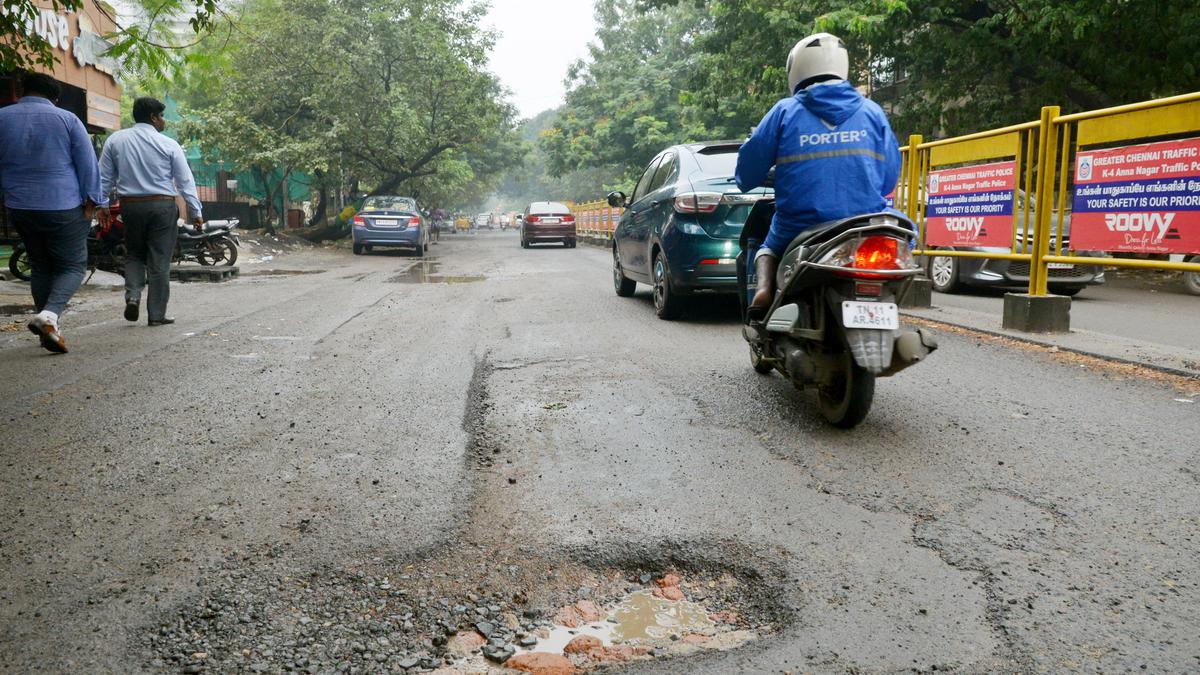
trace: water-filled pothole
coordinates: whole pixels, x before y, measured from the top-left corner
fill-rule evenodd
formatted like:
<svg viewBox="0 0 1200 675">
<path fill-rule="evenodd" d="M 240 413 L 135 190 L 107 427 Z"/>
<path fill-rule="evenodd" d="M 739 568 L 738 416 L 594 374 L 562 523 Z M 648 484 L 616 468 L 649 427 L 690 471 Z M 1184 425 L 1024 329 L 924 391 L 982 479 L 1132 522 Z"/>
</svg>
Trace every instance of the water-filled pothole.
<svg viewBox="0 0 1200 675">
<path fill-rule="evenodd" d="M 222 568 L 205 575 L 203 597 L 189 599 L 143 634 L 150 636 L 136 646 L 149 669 L 174 672 L 387 671 L 426 672 L 440 667 L 451 673 L 490 673 L 535 661 L 556 663 L 575 672 L 617 663 L 687 656 L 701 651 L 733 649 L 775 629 L 782 614 L 761 576 L 712 568 L 653 574 L 640 570 L 591 568 L 566 555 L 468 546 L 447 556 L 407 563 L 375 558 L 368 562 L 296 574 L 287 570 L 285 551 L 278 549 L 235 554 Z"/>
<path fill-rule="evenodd" d="M 11 316 L 32 313 L 35 309 L 34 305 L 22 304 L 7 304 L 3 305 L 0 305 L 0 315 Z"/>
<path fill-rule="evenodd" d="M 434 261 L 420 261 L 403 272 L 388 279 L 390 283 L 442 284 L 451 284 L 472 283 L 484 281 L 486 277 L 479 275 L 447 275 L 437 273 L 441 263 Z"/>
</svg>

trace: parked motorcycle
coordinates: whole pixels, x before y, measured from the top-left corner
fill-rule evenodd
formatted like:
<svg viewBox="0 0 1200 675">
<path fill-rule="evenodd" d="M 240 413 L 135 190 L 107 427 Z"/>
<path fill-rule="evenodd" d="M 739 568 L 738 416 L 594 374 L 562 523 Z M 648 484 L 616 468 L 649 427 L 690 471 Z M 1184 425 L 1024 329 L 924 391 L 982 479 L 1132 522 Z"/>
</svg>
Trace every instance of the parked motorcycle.
<svg viewBox="0 0 1200 675">
<path fill-rule="evenodd" d="M 206 221 L 203 226 L 203 232 L 197 232 L 192 225 L 180 226 L 175 250 L 172 257 L 172 263 L 193 261 L 205 266 L 222 265 L 231 266 L 237 261 L 239 238 L 233 231 L 239 223 L 238 219 Z M 89 278 L 97 270 L 123 275 L 127 253 L 124 241 L 124 225 L 117 207 L 112 208 L 113 217 L 106 226 L 94 220 L 87 239 Z M 9 270 L 17 278 L 28 281 L 31 277 L 28 255 L 23 243 L 17 242 L 9 259 Z"/>
<path fill-rule="evenodd" d="M 892 376 L 924 359 L 938 347 L 933 335 L 922 329 L 901 329 L 897 302 L 919 270 L 912 258 L 910 243 L 915 237 L 911 222 L 895 213 L 864 214 L 807 230 L 794 239 L 781 257 L 777 273 L 774 300 L 762 321 L 751 320 L 747 311 L 756 287 L 752 259 L 768 232 L 776 208 L 773 198 L 758 201 L 752 209 L 741 236 L 737 268 L 744 337 L 749 344 L 753 369 L 764 375 L 777 370 L 799 388 L 816 388 L 821 414 L 834 426 L 851 429 L 865 418 L 872 404 L 876 378 Z"/>
</svg>

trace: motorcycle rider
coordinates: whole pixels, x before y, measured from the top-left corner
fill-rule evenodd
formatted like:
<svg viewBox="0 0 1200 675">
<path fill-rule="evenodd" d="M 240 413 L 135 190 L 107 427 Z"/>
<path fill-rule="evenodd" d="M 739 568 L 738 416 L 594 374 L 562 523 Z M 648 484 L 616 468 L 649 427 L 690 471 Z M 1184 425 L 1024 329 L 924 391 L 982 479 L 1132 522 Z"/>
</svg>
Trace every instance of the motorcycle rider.
<svg viewBox="0 0 1200 675">
<path fill-rule="evenodd" d="M 902 167 L 898 143 L 880 106 L 867 99 L 848 81 L 849 67 L 847 51 L 841 39 L 824 32 L 801 39 L 788 55 L 786 67 L 792 96 L 782 99 L 767 113 L 740 150 L 734 179 L 743 192 L 762 186 L 772 166 L 776 167 L 774 182 L 777 209 L 767 237 L 754 260 L 758 286 L 748 312 L 753 319 L 761 320 L 773 301 L 773 283 L 780 257 L 797 234 L 819 224 L 886 209 L 885 196 L 894 189 Z"/>
</svg>

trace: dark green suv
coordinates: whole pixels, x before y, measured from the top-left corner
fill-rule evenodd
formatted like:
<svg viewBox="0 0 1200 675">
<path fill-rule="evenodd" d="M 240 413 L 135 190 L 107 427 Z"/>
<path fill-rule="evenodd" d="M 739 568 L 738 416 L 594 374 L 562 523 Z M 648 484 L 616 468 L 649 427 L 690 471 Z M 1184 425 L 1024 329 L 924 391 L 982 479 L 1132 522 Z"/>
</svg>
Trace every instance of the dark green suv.
<svg viewBox="0 0 1200 675">
<path fill-rule="evenodd" d="M 655 311 L 662 320 L 678 318 L 689 296 L 704 293 L 735 294 L 737 281 L 736 264 L 739 235 L 754 202 L 772 194 L 768 188 L 742 194 L 734 180 L 739 141 L 718 141 L 679 145 L 664 150 L 650 162 L 630 196 L 618 191 L 608 195 L 609 205 L 626 207 L 613 236 L 613 274 L 616 293 L 624 298 L 633 295 L 637 282 L 652 285 Z"/>
</svg>

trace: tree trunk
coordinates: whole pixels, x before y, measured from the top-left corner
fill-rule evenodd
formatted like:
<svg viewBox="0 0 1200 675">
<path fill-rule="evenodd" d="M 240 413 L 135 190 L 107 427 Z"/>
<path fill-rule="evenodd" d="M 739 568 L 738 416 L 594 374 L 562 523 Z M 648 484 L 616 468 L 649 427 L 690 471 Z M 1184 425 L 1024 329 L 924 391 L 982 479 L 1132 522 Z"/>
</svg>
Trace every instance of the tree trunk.
<svg viewBox="0 0 1200 675">
<path fill-rule="evenodd" d="M 312 227 L 320 223 L 324 223 L 328 206 L 329 198 L 329 188 L 323 172 L 317 170 L 314 175 L 320 182 L 318 201 L 313 213 L 312 217 L 307 224 Z"/>
</svg>

